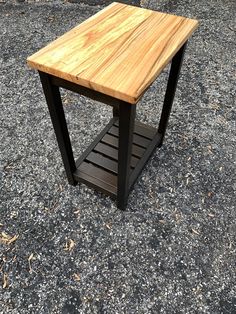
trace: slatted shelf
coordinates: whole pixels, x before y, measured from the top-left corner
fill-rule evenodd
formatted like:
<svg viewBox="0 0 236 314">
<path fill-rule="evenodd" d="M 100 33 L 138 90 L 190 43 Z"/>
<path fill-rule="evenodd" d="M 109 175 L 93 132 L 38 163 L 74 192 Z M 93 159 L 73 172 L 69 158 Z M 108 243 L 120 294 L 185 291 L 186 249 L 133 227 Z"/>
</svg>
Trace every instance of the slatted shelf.
<svg viewBox="0 0 236 314">
<path fill-rule="evenodd" d="M 109 145 L 118 149 L 118 138 L 109 134 L 104 134 L 106 135 L 102 138 L 101 142 Z M 145 149 L 138 146 L 134 144 L 133 143 L 132 150 L 132 155 L 140 159 L 145 151 Z"/>
<path fill-rule="evenodd" d="M 77 168 L 74 174 L 74 178 L 78 181 L 80 181 L 109 195 L 115 199 L 117 195 L 118 159 L 119 126 L 117 118 L 113 118 L 88 148 L 76 162 Z M 143 166 L 158 143 L 158 134 L 155 128 L 150 127 L 137 121 L 135 123 L 133 141 L 131 162 L 130 171 L 130 187 L 132 186 Z"/>
<path fill-rule="evenodd" d="M 105 169 L 114 174 L 117 175 L 118 171 L 118 162 L 104 156 L 102 154 L 96 153 L 93 151 L 87 156 L 86 161 L 98 166 Z"/>
<path fill-rule="evenodd" d="M 94 151 L 100 153 L 100 154 L 108 157 L 113 160 L 118 161 L 118 149 L 116 148 L 114 148 L 101 142 L 100 142 L 94 147 Z M 131 158 L 131 168 L 135 168 L 136 165 L 139 160 L 139 159 L 133 156 Z"/>
<path fill-rule="evenodd" d="M 133 137 L 133 143 L 137 145 L 138 146 L 145 148 L 149 145 L 151 140 L 144 137 L 136 134 L 134 132 Z M 109 131 L 108 134 L 110 134 L 114 136 L 119 137 L 119 128 L 115 126 L 112 126 Z"/>
<path fill-rule="evenodd" d="M 85 161 L 86 162 L 82 162 L 75 172 L 74 176 L 77 180 L 87 184 L 88 186 L 95 187 L 101 191 L 102 192 L 114 198 L 116 197 L 117 191 L 117 176 L 110 173 L 99 167 Z"/>
</svg>

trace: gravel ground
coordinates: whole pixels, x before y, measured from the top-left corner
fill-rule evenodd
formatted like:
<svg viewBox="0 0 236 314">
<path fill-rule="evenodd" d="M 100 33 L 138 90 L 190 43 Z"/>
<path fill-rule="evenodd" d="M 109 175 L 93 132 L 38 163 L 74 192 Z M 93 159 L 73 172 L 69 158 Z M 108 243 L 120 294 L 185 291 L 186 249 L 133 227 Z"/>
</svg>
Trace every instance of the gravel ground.
<svg viewBox="0 0 236 314">
<path fill-rule="evenodd" d="M 0 1 L 0 101 L 1 105 L 0 122 L 1 133 L 0 151 L 0 313 L 32 313 L 36 314 L 59 313 L 113 313 L 121 314 L 190 313 L 236 314 L 235 193 L 235 69 L 235 18 L 236 6 L 234 0 L 181 0 L 141 1 L 142 6 L 200 19 L 200 26 L 189 43 L 164 146 L 155 153 L 147 165 L 130 195 L 127 211 L 119 211 L 111 199 L 81 184 L 74 188 L 67 184 L 54 133 L 51 124 L 37 73 L 27 68 L 25 61 L 27 57 L 41 47 L 99 10 L 106 1 L 94 2 L 87 0 L 66 2 L 32 1 L 24 2 Z M 64 91 L 63 99 L 76 158 L 109 120 L 111 109 L 106 106 Z M 138 107 L 138 119 L 157 126 L 168 71 L 166 69 L 143 98 Z"/>
</svg>

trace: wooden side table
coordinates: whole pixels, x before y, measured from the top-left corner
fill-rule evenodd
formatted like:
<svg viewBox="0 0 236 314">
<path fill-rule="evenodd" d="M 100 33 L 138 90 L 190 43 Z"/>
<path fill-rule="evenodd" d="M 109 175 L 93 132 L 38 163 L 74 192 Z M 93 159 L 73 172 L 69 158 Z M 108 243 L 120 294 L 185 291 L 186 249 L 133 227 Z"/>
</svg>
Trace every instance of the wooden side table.
<svg viewBox="0 0 236 314">
<path fill-rule="evenodd" d="M 102 10 L 31 56 L 26 60 L 29 66 L 38 70 L 48 106 L 69 183 L 75 185 L 80 181 L 111 196 L 116 199 L 118 208 L 125 209 L 129 192 L 148 159 L 156 148 L 162 145 L 170 113 L 185 47 L 188 39 L 197 27 L 198 21 L 114 2 Z M 75 163 L 60 94 L 59 87 L 65 88 L 112 106 L 113 106 L 113 117 L 101 133 Z M 135 120 L 136 105 L 144 93 L 165 67 L 172 60 L 171 67 L 159 125 L 157 129 L 143 124 Z"/>
</svg>

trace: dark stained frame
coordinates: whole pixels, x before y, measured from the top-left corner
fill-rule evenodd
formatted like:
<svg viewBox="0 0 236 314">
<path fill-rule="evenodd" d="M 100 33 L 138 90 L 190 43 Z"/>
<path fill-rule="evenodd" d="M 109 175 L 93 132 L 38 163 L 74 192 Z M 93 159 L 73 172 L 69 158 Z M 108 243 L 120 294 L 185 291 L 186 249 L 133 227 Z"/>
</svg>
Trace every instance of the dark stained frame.
<svg viewBox="0 0 236 314">
<path fill-rule="evenodd" d="M 161 116 L 158 129 L 143 124 L 135 120 L 136 104 L 131 104 L 101 93 L 65 80 L 39 71 L 41 81 L 61 154 L 69 184 L 75 185 L 80 181 L 108 195 L 117 200 L 117 207 L 123 210 L 126 208 L 129 193 L 144 166 L 156 148 L 162 146 L 171 110 L 182 62 L 186 43 L 185 43 L 174 56 L 172 60 Z M 75 163 L 74 158 L 60 94 L 59 87 L 65 88 L 72 91 L 109 105 L 113 107 L 113 117 L 107 125 Z"/>
</svg>

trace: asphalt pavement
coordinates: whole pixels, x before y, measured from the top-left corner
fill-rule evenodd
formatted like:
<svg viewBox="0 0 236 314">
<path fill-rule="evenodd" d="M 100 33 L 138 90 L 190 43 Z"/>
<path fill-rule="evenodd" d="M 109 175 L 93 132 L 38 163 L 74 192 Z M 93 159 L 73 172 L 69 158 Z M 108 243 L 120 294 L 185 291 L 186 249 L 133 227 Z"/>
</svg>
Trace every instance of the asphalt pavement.
<svg viewBox="0 0 236 314">
<path fill-rule="evenodd" d="M 156 151 L 146 166 L 130 195 L 126 211 L 119 211 L 111 199 L 81 184 L 75 187 L 68 185 L 38 75 L 25 64 L 27 57 L 74 26 L 100 10 L 111 1 L 5 1 L 0 0 L 0 314 L 103 314 L 178 314 L 210 313 L 219 314 L 236 314 L 236 233 L 235 190 L 236 186 L 235 163 L 236 114 L 235 109 L 235 50 L 236 27 L 235 20 L 236 4 L 234 0 L 163 0 L 125 1 L 133 4 L 156 10 L 198 19 L 201 23 L 188 44 L 164 145 Z M 62 95 L 75 157 L 78 157 L 108 121 L 112 114 L 111 108 L 64 90 Z M 157 127 L 168 73 L 168 67 L 152 85 L 138 105 L 137 114 L 141 121 Z"/>
</svg>

